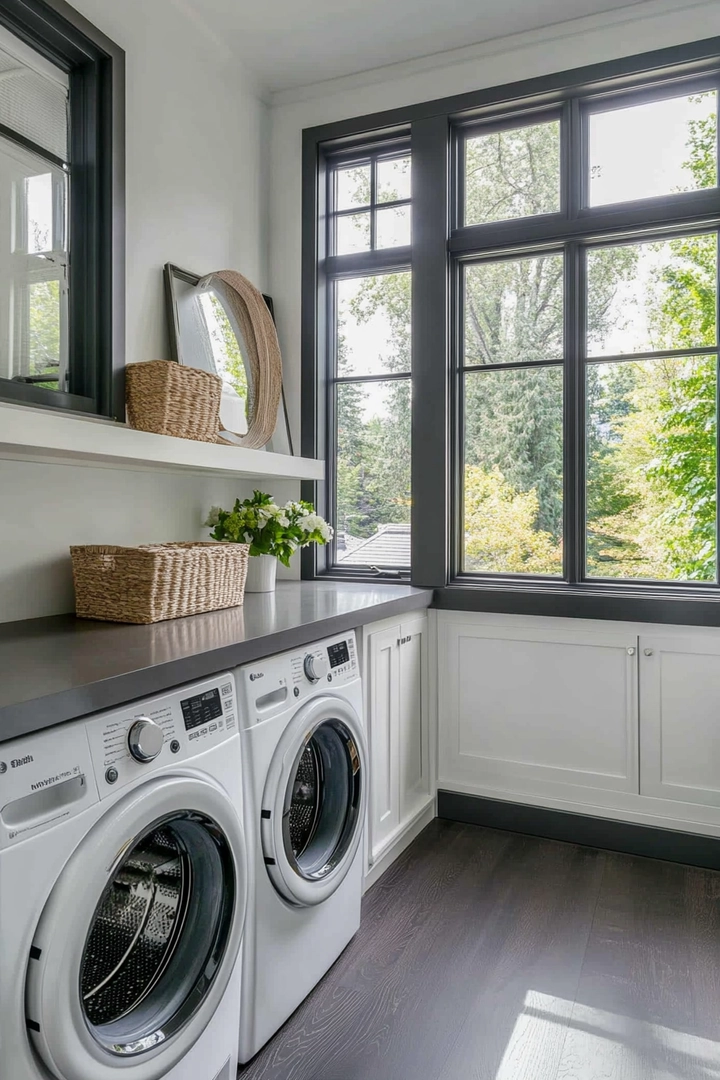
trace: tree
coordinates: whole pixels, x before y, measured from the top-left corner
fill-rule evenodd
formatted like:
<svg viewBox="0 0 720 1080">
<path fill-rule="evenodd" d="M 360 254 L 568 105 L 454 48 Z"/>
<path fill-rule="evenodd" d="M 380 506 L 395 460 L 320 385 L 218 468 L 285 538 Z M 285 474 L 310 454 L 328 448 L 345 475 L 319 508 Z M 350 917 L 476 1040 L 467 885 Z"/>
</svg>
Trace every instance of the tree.
<svg viewBox="0 0 720 1080">
<path fill-rule="evenodd" d="M 694 357 L 658 365 L 651 392 L 642 403 L 654 422 L 648 436 L 649 460 L 644 469 L 655 494 L 662 495 L 661 519 L 664 530 L 666 556 L 672 577 L 693 580 L 717 580 L 716 522 L 717 458 L 716 410 L 717 406 L 717 356 Z M 649 313 L 659 348 L 713 347 L 716 341 L 717 269 L 717 233 L 680 238 L 671 242 L 672 262 L 657 272 L 655 287 L 649 294 Z M 688 157 L 685 167 L 692 173 L 695 188 L 710 186 L 717 182 L 716 152 L 717 140 L 717 114 L 714 108 L 707 117 L 689 122 Z"/>
<path fill-rule="evenodd" d="M 510 484 L 505 481 L 499 471 L 486 472 L 476 466 L 467 466 L 465 473 L 465 552 L 464 570 L 469 571 L 560 575 L 562 571 L 562 552 L 551 533 L 537 528 L 538 497 L 535 491 L 519 492 Z"/>
<path fill-rule="evenodd" d="M 496 470 L 517 491 L 537 493 L 537 528 L 551 534 L 559 545 L 563 528 L 563 388 L 561 367 L 482 372 L 483 365 L 564 359 L 564 257 L 555 254 L 484 261 L 469 266 L 464 273 L 464 365 L 478 365 L 479 371 L 465 378 L 465 461 L 486 471 Z M 467 153 L 467 221 L 480 222 L 506 217 L 545 213 L 559 208 L 559 129 L 554 122 L 501 132 L 469 141 Z M 600 339 L 610 327 L 612 303 L 619 286 L 633 274 L 637 260 L 632 248 L 615 248 L 605 253 L 596 268 L 594 286 L 588 297 L 587 334 Z M 600 486 L 599 459 L 591 455 L 591 487 Z"/>
</svg>

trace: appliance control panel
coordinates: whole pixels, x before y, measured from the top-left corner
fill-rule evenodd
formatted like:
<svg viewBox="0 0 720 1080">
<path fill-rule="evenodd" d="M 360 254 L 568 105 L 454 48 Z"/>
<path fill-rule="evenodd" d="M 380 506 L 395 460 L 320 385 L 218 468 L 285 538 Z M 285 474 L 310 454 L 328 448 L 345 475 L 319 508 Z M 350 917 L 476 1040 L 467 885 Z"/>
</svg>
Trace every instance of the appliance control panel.
<svg viewBox="0 0 720 1080">
<path fill-rule="evenodd" d="M 360 672 L 355 634 L 351 631 L 333 638 L 312 644 L 302 649 L 282 654 L 244 667 L 238 672 L 247 708 L 243 721 L 245 726 L 252 726 L 325 689 L 331 692 L 333 687 L 345 685 L 359 678 Z"/>
<path fill-rule="evenodd" d="M 177 689 L 167 694 L 94 717 L 86 725 L 95 776 L 101 797 L 108 796 L 124 785 L 138 778 L 152 767 L 156 768 L 189 759 L 235 735 L 238 729 L 235 684 L 231 673 Z"/>
</svg>

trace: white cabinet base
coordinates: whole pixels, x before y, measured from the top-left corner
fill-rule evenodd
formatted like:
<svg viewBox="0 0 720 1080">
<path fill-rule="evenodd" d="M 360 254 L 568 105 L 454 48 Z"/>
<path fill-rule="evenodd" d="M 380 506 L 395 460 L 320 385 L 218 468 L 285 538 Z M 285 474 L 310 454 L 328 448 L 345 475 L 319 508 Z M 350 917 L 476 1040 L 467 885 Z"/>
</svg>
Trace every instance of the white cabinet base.
<svg viewBox="0 0 720 1080">
<path fill-rule="evenodd" d="M 412 819 L 399 827 L 396 833 L 390 837 L 386 845 L 367 872 L 364 881 L 364 891 L 370 888 L 385 872 L 436 816 L 436 800 L 434 795 L 426 806 Z"/>
<path fill-rule="evenodd" d="M 425 613 L 396 621 L 391 620 L 365 627 L 363 633 L 363 662 L 366 720 L 370 757 L 370 794 L 366 837 L 368 880 L 373 882 L 435 814 L 435 712 L 431 705 L 429 666 L 430 649 L 428 643 L 432 619 Z"/>
</svg>

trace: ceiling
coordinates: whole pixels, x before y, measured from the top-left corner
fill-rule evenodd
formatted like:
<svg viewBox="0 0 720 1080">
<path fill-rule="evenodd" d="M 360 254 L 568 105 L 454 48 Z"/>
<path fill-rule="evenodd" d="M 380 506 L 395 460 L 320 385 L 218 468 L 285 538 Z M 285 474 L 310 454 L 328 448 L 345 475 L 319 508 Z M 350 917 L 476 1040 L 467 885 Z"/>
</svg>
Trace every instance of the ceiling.
<svg viewBox="0 0 720 1080">
<path fill-rule="evenodd" d="M 285 90 L 445 51 L 569 20 L 631 6 L 628 0 L 390 0 L 266 0 L 255 5 L 237 0 L 174 0 L 178 7 L 193 9 L 194 18 L 201 17 L 206 29 L 223 36 L 239 58 L 253 71 L 267 90 Z"/>
</svg>

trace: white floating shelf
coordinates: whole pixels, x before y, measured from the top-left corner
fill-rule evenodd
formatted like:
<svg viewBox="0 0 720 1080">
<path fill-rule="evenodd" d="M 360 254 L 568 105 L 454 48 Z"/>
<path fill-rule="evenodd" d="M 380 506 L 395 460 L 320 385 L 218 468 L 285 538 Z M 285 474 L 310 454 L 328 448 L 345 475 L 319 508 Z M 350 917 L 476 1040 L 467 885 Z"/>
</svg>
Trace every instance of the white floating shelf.
<svg viewBox="0 0 720 1080">
<path fill-rule="evenodd" d="M 94 418 L 82 418 L 53 411 L 0 403 L 0 458 L 83 464 L 90 466 L 128 469 L 186 471 L 245 477 L 320 480 L 324 479 L 324 461 L 316 460 L 227 445 L 205 443 L 136 431 L 122 424 Z"/>
</svg>

